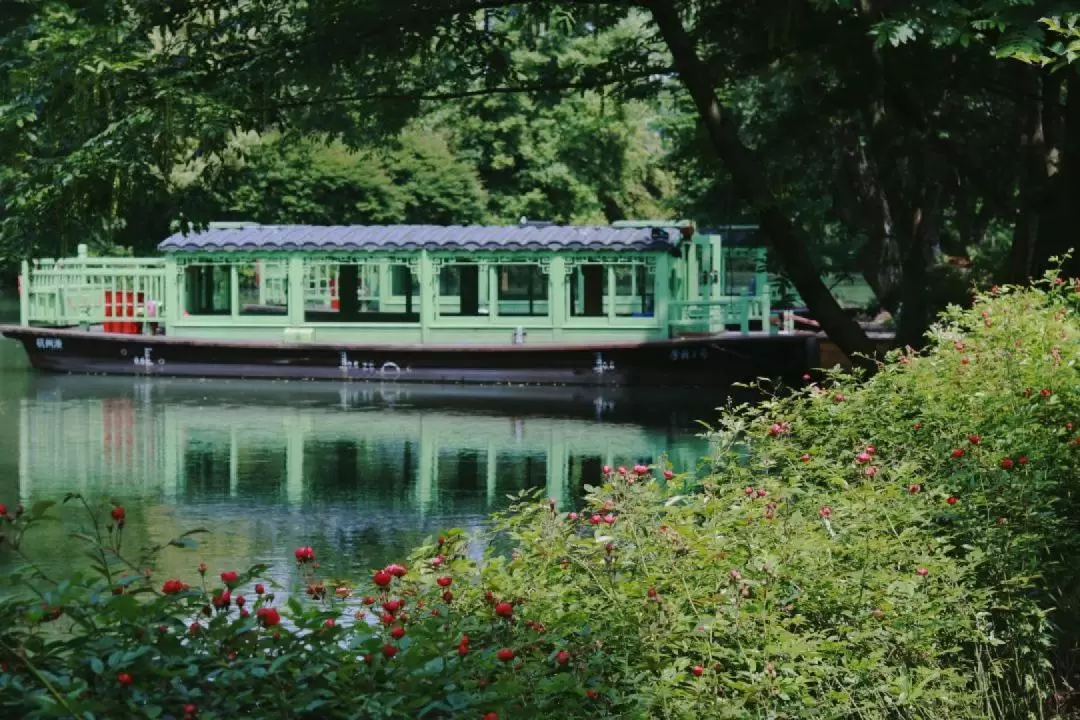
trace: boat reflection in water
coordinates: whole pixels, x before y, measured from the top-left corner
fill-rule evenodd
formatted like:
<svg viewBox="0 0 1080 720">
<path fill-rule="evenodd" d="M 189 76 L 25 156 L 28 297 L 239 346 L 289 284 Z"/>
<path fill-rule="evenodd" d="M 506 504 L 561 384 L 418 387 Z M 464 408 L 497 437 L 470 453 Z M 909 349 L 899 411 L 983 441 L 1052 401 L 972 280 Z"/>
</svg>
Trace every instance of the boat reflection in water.
<svg viewBox="0 0 1080 720">
<path fill-rule="evenodd" d="M 19 407 L 19 501 L 59 497 L 69 491 L 119 499 L 127 506 L 129 542 L 158 544 L 191 527 L 204 526 L 214 531 L 197 556 L 236 566 L 249 562 L 281 562 L 296 544 L 316 544 L 341 556 L 330 567 L 350 573 L 396 559 L 423 536 L 449 527 L 480 528 L 489 512 L 506 507 L 508 494 L 539 487 L 564 507 L 577 504 L 586 484 L 597 484 L 603 465 L 649 464 L 666 457 L 678 471 L 694 470 L 708 447 L 695 421 L 712 417 L 724 398 L 680 397 L 664 390 L 653 394 L 579 388 L 498 388 L 182 380 L 36 375 Z M 67 543 L 56 538 L 58 558 L 64 558 Z M 196 563 L 188 553 L 182 564 Z"/>
</svg>

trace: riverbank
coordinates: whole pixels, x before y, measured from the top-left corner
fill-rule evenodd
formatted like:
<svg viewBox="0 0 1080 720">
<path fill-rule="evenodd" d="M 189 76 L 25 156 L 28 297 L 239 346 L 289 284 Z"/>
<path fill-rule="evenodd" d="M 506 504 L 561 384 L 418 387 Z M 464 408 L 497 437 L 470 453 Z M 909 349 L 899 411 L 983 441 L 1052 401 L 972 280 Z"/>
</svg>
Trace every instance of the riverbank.
<svg viewBox="0 0 1080 720">
<path fill-rule="evenodd" d="M 0 637 L 21 637 L 27 623 L 58 622 L 75 634 L 50 637 L 45 651 L 23 645 L 29 664 L 7 665 L 4 680 L 15 692 L 0 697 L 16 715 L 45 704 L 78 714 L 91 705 L 114 714 L 221 714 L 268 717 L 352 717 L 358 711 L 400 717 L 826 717 L 895 718 L 899 706 L 912 718 L 1068 718 L 1069 696 L 1059 689 L 1075 685 L 1072 656 L 1080 631 L 1069 599 L 1080 595 L 1080 571 L 1075 568 L 1080 510 L 1071 487 L 1080 448 L 1080 390 L 1077 386 L 1080 294 L 1053 284 L 1046 289 L 982 296 L 970 312 L 953 311 L 935 331 L 927 354 L 898 357 L 862 386 L 839 374 L 798 394 L 727 413 L 711 434 L 710 475 L 698 478 L 663 462 L 602 468 L 582 503 L 526 492 L 482 530 L 434 533 L 410 555 L 348 582 L 328 568 L 317 513 L 306 520 L 313 541 L 300 543 L 288 560 L 309 602 L 277 603 L 262 566 L 247 571 L 225 565 L 194 571 L 199 553 L 185 553 L 188 568 L 144 577 L 135 573 L 76 583 L 25 605 L 0 607 Z M 106 543 L 114 549 L 128 510 L 112 503 L 95 515 L 113 526 Z M 67 683 L 60 698 L 39 680 L 43 670 Z M 50 509 L 41 505 L 15 520 L 20 528 Z M 471 550 L 480 538 L 488 540 L 482 559 Z M 148 592 L 138 603 L 128 592 L 137 587 Z"/>
</svg>

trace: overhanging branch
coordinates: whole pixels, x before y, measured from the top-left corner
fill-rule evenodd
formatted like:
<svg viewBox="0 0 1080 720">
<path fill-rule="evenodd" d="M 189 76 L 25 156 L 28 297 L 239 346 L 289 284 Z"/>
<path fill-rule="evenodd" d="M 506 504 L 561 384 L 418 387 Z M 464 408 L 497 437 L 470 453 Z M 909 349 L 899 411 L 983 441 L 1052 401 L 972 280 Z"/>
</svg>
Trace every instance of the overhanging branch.
<svg viewBox="0 0 1080 720">
<path fill-rule="evenodd" d="M 445 101 L 490 95 L 525 94 L 552 91 L 587 90 L 628 83 L 650 77 L 670 75 L 673 71 L 670 67 L 647 69 L 617 76 L 590 80 L 580 80 L 561 82 L 546 82 L 530 83 L 514 86 L 502 86 L 487 88 L 475 88 L 457 91 L 401 93 L 365 93 L 282 102 L 260 108 L 257 111 L 264 111 L 305 107 L 328 104 L 339 104 L 359 102 L 390 102 Z"/>
</svg>

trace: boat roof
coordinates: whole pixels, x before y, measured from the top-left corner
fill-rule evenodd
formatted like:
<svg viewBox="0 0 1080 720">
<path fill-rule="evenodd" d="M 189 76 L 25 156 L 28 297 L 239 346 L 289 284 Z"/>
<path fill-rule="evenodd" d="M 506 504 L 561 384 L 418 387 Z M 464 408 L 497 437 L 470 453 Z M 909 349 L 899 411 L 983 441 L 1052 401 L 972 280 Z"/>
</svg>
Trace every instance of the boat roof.
<svg viewBox="0 0 1080 720">
<path fill-rule="evenodd" d="M 453 251 L 522 252 L 596 251 L 645 252 L 668 251 L 677 246 L 679 235 L 677 228 L 549 225 L 528 224 L 512 226 L 360 225 L 340 226 L 231 224 L 185 234 L 177 232 L 159 244 L 158 249 L 167 253 L 328 252 L 377 251 Z"/>
</svg>

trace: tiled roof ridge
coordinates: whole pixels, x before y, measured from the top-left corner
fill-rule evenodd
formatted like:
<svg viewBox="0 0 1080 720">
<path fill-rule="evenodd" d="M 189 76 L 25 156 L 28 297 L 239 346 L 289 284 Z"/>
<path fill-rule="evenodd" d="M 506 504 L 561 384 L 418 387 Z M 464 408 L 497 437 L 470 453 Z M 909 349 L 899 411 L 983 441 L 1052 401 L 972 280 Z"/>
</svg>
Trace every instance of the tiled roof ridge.
<svg viewBox="0 0 1080 720">
<path fill-rule="evenodd" d="M 675 246 L 679 232 L 673 227 L 618 227 L 599 225 L 522 225 L 495 226 L 475 225 L 337 225 L 329 226 L 307 225 L 266 225 L 238 223 L 187 234 L 175 233 L 159 244 L 159 250 L 166 252 L 192 252 L 406 250 L 522 251 L 539 250 L 664 250 Z"/>
</svg>

